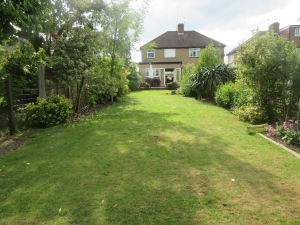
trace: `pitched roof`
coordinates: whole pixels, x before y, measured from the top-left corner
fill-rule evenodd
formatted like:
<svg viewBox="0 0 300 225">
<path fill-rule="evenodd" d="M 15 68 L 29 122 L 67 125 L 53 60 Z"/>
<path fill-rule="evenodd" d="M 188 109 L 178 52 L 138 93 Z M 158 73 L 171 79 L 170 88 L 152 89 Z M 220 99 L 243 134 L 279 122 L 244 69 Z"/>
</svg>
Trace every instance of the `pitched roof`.
<svg viewBox="0 0 300 225">
<path fill-rule="evenodd" d="M 237 53 L 236 52 L 239 48 L 241 44 L 246 43 L 250 41 L 255 37 L 264 35 L 267 31 L 258 31 L 260 32 L 256 35 L 258 36 L 253 36 L 237 46 L 237 47 L 232 50 L 226 54 L 227 56 L 233 54 Z"/>
<path fill-rule="evenodd" d="M 188 48 L 197 47 L 197 48 L 201 47 L 205 48 L 208 44 L 213 43 L 215 47 L 216 46 L 225 47 L 226 45 L 213 39 L 199 33 L 195 31 L 184 31 L 184 33 L 180 34 L 176 31 L 168 31 L 163 34 L 159 36 L 151 41 L 149 42 L 155 42 L 157 46 L 157 48 Z M 144 45 L 140 48 L 142 49 L 145 45 Z"/>
</svg>

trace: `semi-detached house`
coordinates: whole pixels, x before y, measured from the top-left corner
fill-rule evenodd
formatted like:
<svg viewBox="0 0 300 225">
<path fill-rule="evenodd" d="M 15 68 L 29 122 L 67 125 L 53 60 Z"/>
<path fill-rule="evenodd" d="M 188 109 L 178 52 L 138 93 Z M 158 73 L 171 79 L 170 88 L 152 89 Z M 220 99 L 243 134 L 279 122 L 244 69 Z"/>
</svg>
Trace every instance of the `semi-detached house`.
<svg viewBox="0 0 300 225">
<path fill-rule="evenodd" d="M 155 78 L 160 79 L 161 85 L 165 85 L 167 81 L 167 77 L 175 81 L 180 81 L 181 77 L 181 69 L 183 65 L 190 63 L 197 64 L 201 52 L 208 44 L 213 43 L 215 47 L 220 52 L 219 57 L 224 61 L 224 49 L 226 45 L 213 39 L 206 36 L 195 31 L 184 31 L 184 24 L 178 24 L 178 28 L 177 31 L 168 31 L 154 39 L 148 43 L 155 43 L 156 47 L 153 49 L 144 50 L 144 45 L 140 48 L 142 55 L 142 60 L 139 64 L 139 72 L 142 77 L 143 82 L 148 78 Z"/>
</svg>

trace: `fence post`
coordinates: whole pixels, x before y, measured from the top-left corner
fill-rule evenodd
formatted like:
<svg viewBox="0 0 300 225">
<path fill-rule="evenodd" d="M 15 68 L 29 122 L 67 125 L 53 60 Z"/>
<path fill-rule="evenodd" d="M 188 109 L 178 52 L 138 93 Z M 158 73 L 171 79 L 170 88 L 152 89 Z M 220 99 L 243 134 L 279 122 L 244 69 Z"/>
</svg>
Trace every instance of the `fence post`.
<svg viewBox="0 0 300 225">
<path fill-rule="evenodd" d="M 41 98 L 45 98 L 45 66 L 43 65 L 39 65 L 38 67 L 39 73 L 38 77 L 39 93 L 39 97 Z"/>
<path fill-rule="evenodd" d="M 7 97 L 8 111 L 9 125 L 10 135 L 14 135 L 16 131 L 15 123 L 13 113 L 13 104 L 12 91 L 11 80 L 10 78 L 6 80 L 6 89 Z"/>
</svg>

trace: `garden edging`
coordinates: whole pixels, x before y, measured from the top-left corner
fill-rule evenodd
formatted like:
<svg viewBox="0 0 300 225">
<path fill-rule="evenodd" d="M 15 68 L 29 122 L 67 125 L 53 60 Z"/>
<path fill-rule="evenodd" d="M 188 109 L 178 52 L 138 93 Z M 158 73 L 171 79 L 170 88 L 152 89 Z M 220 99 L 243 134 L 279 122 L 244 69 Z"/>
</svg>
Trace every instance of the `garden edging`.
<svg viewBox="0 0 300 225">
<path fill-rule="evenodd" d="M 300 158 L 300 155 L 297 153 L 289 149 L 283 145 L 279 143 L 278 143 L 271 139 L 260 133 L 259 134 L 259 135 L 267 140 L 268 140 L 278 146 L 291 153 L 297 157 Z"/>
</svg>

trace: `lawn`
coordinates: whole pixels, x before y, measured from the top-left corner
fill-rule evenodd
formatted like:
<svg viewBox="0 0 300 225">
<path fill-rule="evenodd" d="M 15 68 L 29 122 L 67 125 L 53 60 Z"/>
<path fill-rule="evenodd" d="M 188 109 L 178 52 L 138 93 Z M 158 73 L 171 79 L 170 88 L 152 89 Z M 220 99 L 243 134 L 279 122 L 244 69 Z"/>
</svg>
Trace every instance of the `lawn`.
<svg viewBox="0 0 300 225">
<path fill-rule="evenodd" d="M 171 224 L 300 224 L 300 160 L 291 154 L 269 142 L 258 135 L 246 135 L 246 123 L 240 122 L 226 110 L 207 102 L 202 102 L 176 95 L 167 95 L 170 91 L 151 91 L 133 92 L 120 101 L 109 107 L 101 110 L 93 116 L 75 123 L 25 133 L 22 135 L 32 138 L 24 146 L 0 158 L 0 224 Z"/>
</svg>

